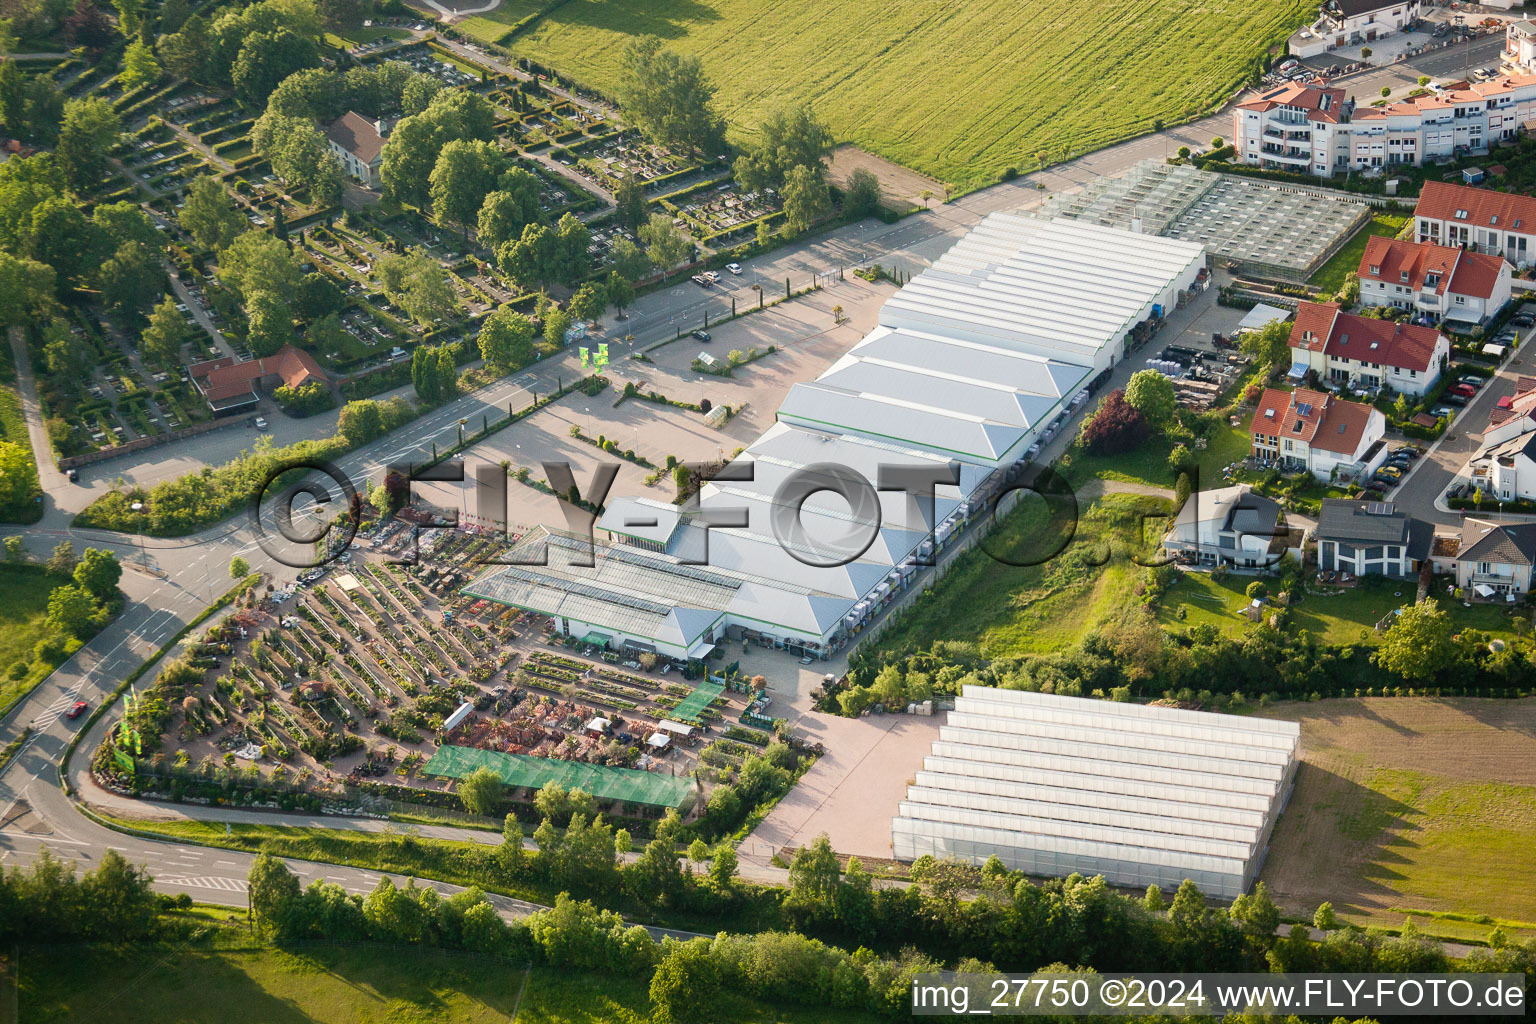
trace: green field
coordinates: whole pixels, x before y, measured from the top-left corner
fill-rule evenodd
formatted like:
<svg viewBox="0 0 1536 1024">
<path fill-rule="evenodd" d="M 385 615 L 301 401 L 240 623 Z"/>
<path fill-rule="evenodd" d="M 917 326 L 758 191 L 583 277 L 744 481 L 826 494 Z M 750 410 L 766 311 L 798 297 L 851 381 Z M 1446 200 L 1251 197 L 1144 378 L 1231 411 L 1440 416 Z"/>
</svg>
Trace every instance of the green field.
<svg viewBox="0 0 1536 1024">
<path fill-rule="evenodd" d="M 33 663 L 33 648 L 46 632 L 44 625 L 49 594 L 60 581 L 46 574 L 39 565 L 0 565 L 0 593 L 6 596 L 0 604 L 0 665 L 4 665 L 8 672 L 0 677 L 0 712 L 25 695 L 53 669 L 51 665 Z M 9 678 L 9 667 L 28 663 L 29 671 L 20 679 Z M 79 647 L 78 641 L 71 641 L 70 648 Z"/>
<path fill-rule="evenodd" d="M 1356 272 L 1370 236 L 1395 236 L 1410 219 L 1409 215 L 1384 212 L 1377 212 L 1367 224 L 1325 264 L 1314 274 L 1308 283 L 1320 292 L 1335 292 L 1343 286 L 1346 275 Z"/>
<path fill-rule="evenodd" d="M 246 1022 L 269 1024 L 494 1024 L 644 1024 L 649 1018 L 648 979 L 533 968 L 423 949 L 403 950 L 390 947 L 305 945 L 286 950 L 254 945 L 247 948 L 212 951 L 167 946 L 118 951 L 86 946 L 20 950 L 16 999 L 19 1020 L 34 1022 L 162 1021 L 180 1024 Z M 728 993 L 715 998 L 710 1020 L 748 1024 L 872 1024 L 880 1017 L 846 1011 L 769 1008 Z"/>
<path fill-rule="evenodd" d="M 988 656 L 999 657 L 1056 650 L 1074 643 L 1090 628 L 1121 615 L 1141 570 L 1128 556 L 1147 547 L 1137 533 L 1143 516 L 1166 515 L 1170 503 L 1163 498 L 1111 493 L 1081 507 L 1073 541 L 1063 552 L 1038 565 L 1016 566 L 997 561 L 979 548 L 956 557 L 932 590 L 917 598 L 908 611 L 876 644 L 882 653 L 927 649 L 936 639 L 976 641 Z M 1054 548 L 1053 531 L 1043 500 L 1030 497 L 1004 519 L 988 538 L 988 549 L 1011 554 L 1012 561 L 1027 561 Z M 1095 565 L 1107 552 L 1109 561 Z"/>
<path fill-rule="evenodd" d="M 407 29 L 382 26 L 360 27 L 345 28 L 341 33 L 328 32 L 324 35 L 328 46 L 349 48 L 373 43 L 383 40 L 405 40 L 410 38 L 411 34 Z"/>
<path fill-rule="evenodd" d="M 619 82 L 621 51 L 630 37 L 652 33 L 676 51 L 700 55 L 717 91 L 717 104 L 738 137 L 748 137 L 775 106 L 791 99 L 811 102 L 839 138 L 966 190 L 996 181 L 1005 168 L 1033 169 L 1041 155 L 1052 162 L 1152 130 L 1155 120 L 1174 122 L 1216 106 L 1249 78 L 1260 55 L 1313 15 L 1315 6 L 1303 0 L 1234 0 L 1220 5 L 1181 0 L 1085 6 L 1065 0 L 929 0 L 871 8 L 851 0 L 782 0 L 769 6 L 750 0 L 698 0 L 670 5 L 638 0 L 566 0 L 510 40 L 512 49 L 612 96 Z"/>
<path fill-rule="evenodd" d="M 454 27 L 459 31 L 477 40 L 488 43 L 503 43 L 517 25 L 547 8 L 551 4 L 532 0 L 504 0 L 495 10 L 472 16 L 455 23 Z"/>
</svg>

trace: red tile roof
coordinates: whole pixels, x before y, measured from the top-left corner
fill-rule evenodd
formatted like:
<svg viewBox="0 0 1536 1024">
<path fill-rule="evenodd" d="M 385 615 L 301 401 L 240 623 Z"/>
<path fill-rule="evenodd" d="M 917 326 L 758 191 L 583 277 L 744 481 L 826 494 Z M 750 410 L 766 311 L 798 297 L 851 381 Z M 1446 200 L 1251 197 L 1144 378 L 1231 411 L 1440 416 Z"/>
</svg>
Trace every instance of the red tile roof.
<svg viewBox="0 0 1536 1024">
<path fill-rule="evenodd" d="M 1436 181 L 1424 183 L 1415 211 L 1417 217 L 1454 223 L 1519 231 L 1529 234 L 1536 233 L 1536 198 Z"/>
<path fill-rule="evenodd" d="M 327 382 L 325 373 L 309 353 L 290 345 L 285 345 L 271 356 L 242 362 L 226 357 L 189 366 L 188 373 L 208 401 L 215 402 L 254 393 L 257 383 L 267 376 L 277 376 L 284 386 L 295 387 L 312 379 Z"/>
<path fill-rule="evenodd" d="M 1292 82 L 1264 93 L 1254 99 L 1237 105 L 1240 110 L 1267 111 L 1279 106 L 1285 106 L 1307 110 L 1310 119 L 1337 124 L 1341 119 L 1345 102 L 1345 90 Z"/>
<path fill-rule="evenodd" d="M 1491 298 L 1504 264 L 1501 257 L 1449 247 L 1382 236 L 1373 236 L 1368 241 L 1358 269 L 1358 278 L 1393 284 L 1406 284 L 1416 291 L 1425 290 L 1425 279 L 1433 275 L 1436 279 L 1431 291 L 1442 295 L 1448 292 L 1474 296 L 1487 300 Z"/>
<path fill-rule="evenodd" d="M 1322 352 L 1333 358 L 1348 359 L 1425 372 L 1430 370 L 1434 352 L 1440 336 L 1433 328 L 1376 319 L 1341 312 L 1336 304 L 1301 302 L 1298 309 L 1290 340 L 1290 347 Z"/>
<path fill-rule="evenodd" d="M 1277 389 L 1265 389 L 1250 425 L 1250 434 L 1261 434 L 1304 441 L 1312 447 L 1347 455 L 1356 454 L 1374 411 L 1369 405 L 1337 399 L 1324 392 L 1306 389 L 1289 392 Z"/>
</svg>

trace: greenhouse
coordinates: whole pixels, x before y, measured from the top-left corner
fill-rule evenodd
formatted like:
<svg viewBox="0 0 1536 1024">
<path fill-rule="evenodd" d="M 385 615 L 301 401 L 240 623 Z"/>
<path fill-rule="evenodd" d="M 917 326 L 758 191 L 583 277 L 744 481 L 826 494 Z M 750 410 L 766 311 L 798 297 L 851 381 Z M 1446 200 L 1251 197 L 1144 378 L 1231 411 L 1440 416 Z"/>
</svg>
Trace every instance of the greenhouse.
<svg viewBox="0 0 1536 1024">
<path fill-rule="evenodd" d="M 1038 875 L 1102 874 L 1110 884 L 1141 889 L 1152 883 L 1169 889 L 1190 878 L 1208 895 L 1230 898 L 1246 891 L 1260 870 L 1274 823 L 1290 794 L 1297 762 L 1298 724 L 1160 707 L 966 686 L 910 785 L 891 826 L 895 858 L 908 862 L 925 855 L 980 864 L 995 854 L 1008 868 Z"/>
</svg>

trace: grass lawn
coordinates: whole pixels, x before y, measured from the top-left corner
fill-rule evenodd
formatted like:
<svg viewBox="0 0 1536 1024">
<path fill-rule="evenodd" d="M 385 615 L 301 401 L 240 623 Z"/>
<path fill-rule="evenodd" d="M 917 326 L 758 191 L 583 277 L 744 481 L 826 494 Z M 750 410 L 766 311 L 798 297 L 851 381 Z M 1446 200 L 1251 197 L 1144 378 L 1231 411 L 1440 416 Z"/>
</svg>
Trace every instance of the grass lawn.
<svg viewBox="0 0 1536 1024">
<path fill-rule="evenodd" d="M 381 40 L 402 40 L 409 39 L 411 35 L 408 29 L 379 26 L 365 27 L 360 26 L 347 29 L 341 33 L 325 32 L 325 40 L 328 46 L 348 48 L 374 43 Z"/>
<path fill-rule="evenodd" d="M 648 978 L 629 978 L 486 961 L 429 949 L 404 950 L 390 947 L 302 945 L 287 949 L 241 943 L 241 948 L 199 949 L 165 946 L 122 951 L 90 946 L 19 951 L 17 1018 L 31 1022 L 173 1021 L 184 1024 L 248 1021 L 278 1024 L 501 1024 L 514 1018 L 522 1024 L 643 1024 L 650 1020 Z M 715 998 L 709 1019 L 744 1024 L 875 1024 L 874 1014 L 819 1009 L 771 1008 L 728 992 Z M 224 943 L 238 942 L 238 934 L 220 936 Z"/>
<path fill-rule="evenodd" d="M 0 676 L 0 713 L 7 709 L 39 683 L 53 669 L 53 665 L 33 662 L 33 648 L 46 632 L 44 625 L 49 594 L 60 581 L 46 574 L 39 565 L 0 565 L 0 593 L 6 597 L 0 604 L 0 666 L 6 667 L 7 673 Z M 19 664 L 27 664 L 30 670 L 20 679 L 9 678 L 8 669 Z M 78 648 L 80 642 L 72 640 L 67 650 Z"/>
<path fill-rule="evenodd" d="M 535 2 L 531 0 L 505 0 L 494 10 L 468 17 L 456 23 L 454 29 L 482 42 L 501 44 L 517 25 L 526 19 L 541 12 L 551 4 L 544 2 Z"/>
<path fill-rule="evenodd" d="M 1087 7 L 1067 0 L 928 0 L 873 9 L 852 0 L 783 0 L 768 7 L 753 0 L 697 0 L 684 4 L 658 4 L 651 0 L 571 0 L 557 5 L 510 41 L 511 48 L 611 96 L 618 90 L 623 46 L 637 35 L 654 34 L 670 49 L 700 56 L 717 92 L 717 107 L 739 137 L 748 137 L 774 108 L 789 101 L 807 101 L 827 120 L 836 137 L 966 190 L 996 181 L 1005 168 L 1032 169 L 1042 155 L 1051 162 L 1152 130 L 1155 120 L 1175 121 L 1220 104 L 1251 75 L 1256 60 L 1314 13 L 1306 0 L 1240 0 L 1218 5 L 1182 0 Z"/>
<path fill-rule="evenodd" d="M 1132 452 L 1103 456 L 1089 454 L 1085 451 L 1075 451 L 1062 470 L 1069 482 L 1079 488 L 1096 479 L 1148 485 L 1172 489 L 1176 482 L 1168 466 L 1168 457 L 1176 442 L 1157 435 Z M 1251 443 L 1245 417 L 1238 427 L 1222 426 L 1213 432 L 1205 448 L 1194 452 L 1199 464 L 1202 486 L 1209 489 L 1222 486 L 1222 468 L 1249 454 Z"/>
<path fill-rule="evenodd" d="M 20 396 L 14 387 L 15 373 L 9 343 L 0 342 L 0 439 L 19 445 L 26 453 L 31 466 L 32 492 L 40 494 L 35 457 L 27 429 Z M 22 508 L 0 509 L 0 522 L 29 524 L 37 522 L 42 516 L 41 503 L 29 500 Z"/>
<path fill-rule="evenodd" d="M 1394 609 L 1413 601 L 1417 583 L 1376 579 L 1355 588 L 1334 592 L 1308 594 L 1290 609 L 1287 627 L 1293 630 L 1305 629 L 1322 642 L 1337 645 L 1366 643 L 1374 645 L 1379 639 L 1374 625 Z M 1233 573 L 1217 581 L 1207 572 L 1182 573 L 1180 579 L 1168 590 L 1159 607 L 1158 621 L 1168 627 L 1187 627 L 1207 622 L 1230 634 L 1243 632 L 1252 625 L 1238 613 L 1249 602 L 1244 592 L 1255 577 Z M 1443 597 L 1438 602 L 1458 627 L 1480 629 L 1495 633 L 1511 631 L 1509 616 L 1501 605 L 1475 604 L 1469 608 Z"/>
<path fill-rule="evenodd" d="M 1536 700 L 1382 698 L 1277 704 L 1261 714 L 1302 724 L 1302 763 L 1291 802 L 1278 821 L 1262 877 L 1284 909 L 1309 915 L 1320 900 L 1330 900 L 1343 918 L 1360 923 L 1401 925 L 1408 914 L 1426 932 L 1454 939 L 1485 937 L 1497 921 L 1518 934 L 1536 935 L 1536 862 L 1529 854 L 1536 819 Z"/>
<path fill-rule="evenodd" d="M 926 648 L 939 639 L 975 640 L 987 655 L 997 657 L 1055 650 L 1076 642 L 1090 627 L 1119 616 L 1141 571 L 1127 556 L 1146 547 L 1138 537 L 1142 516 L 1166 516 L 1170 503 L 1164 498 L 1110 493 L 1081 508 L 1075 536 L 1067 549 L 1038 565 L 1016 566 L 997 561 L 978 548 L 955 558 L 933 589 L 917 598 L 893 629 L 879 639 L 877 646 L 883 653 Z M 1027 498 L 988 536 L 988 549 L 1009 553 L 1014 562 L 1044 557 L 1058 545 L 1061 534 L 1051 524 L 1043 499 Z"/>
<path fill-rule="evenodd" d="M 1333 293 L 1343 286 L 1346 275 L 1357 271 L 1368 240 L 1373 236 L 1395 236 L 1409 220 L 1411 215 L 1385 212 L 1376 212 L 1368 223 L 1326 263 L 1313 275 L 1308 284 L 1320 292 Z"/>
</svg>

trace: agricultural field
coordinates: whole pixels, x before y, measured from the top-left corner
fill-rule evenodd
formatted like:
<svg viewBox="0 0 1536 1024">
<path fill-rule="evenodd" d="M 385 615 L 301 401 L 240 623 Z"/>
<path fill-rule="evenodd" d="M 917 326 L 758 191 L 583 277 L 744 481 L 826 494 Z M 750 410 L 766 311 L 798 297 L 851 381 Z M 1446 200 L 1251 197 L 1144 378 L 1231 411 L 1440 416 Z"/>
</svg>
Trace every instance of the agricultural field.
<svg viewBox="0 0 1536 1024">
<path fill-rule="evenodd" d="M 504 0 L 493 10 L 470 16 L 453 23 L 456 30 L 480 42 L 495 44 L 504 43 L 518 25 L 543 12 L 551 4 L 537 0 Z"/>
<path fill-rule="evenodd" d="M 718 91 L 718 105 L 739 140 L 749 138 L 774 105 L 791 99 L 811 102 L 840 138 L 966 191 L 994 181 L 1010 166 L 1025 170 L 1151 130 L 1157 119 L 1172 122 L 1225 101 L 1250 75 L 1259 56 L 1311 16 L 1315 6 L 1302 0 L 1261 3 L 1250 0 L 1215 6 L 1193 2 L 1116 4 L 1091 9 L 1061 0 L 1022 5 L 1006 0 L 915 3 L 872 11 L 851 1 L 785 0 L 768 9 L 750 0 L 704 0 L 688 5 L 658 5 L 640 0 L 572 0 L 554 7 L 508 43 L 516 54 L 533 58 L 611 96 L 619 85 L 621 53 L 630 37 L 653 33 L 674 50 L 700 55 Z"/>
<path fill-rule="evenodd" d="M 315 945 L 286 950 L 253 944 L 248 947 L 215 951 L 180 948 L 131 953 L 95 947 L 20 950 L 16 1002 L 21 1020 L 62 1024 L 110 1019 L 179 1021 L 191 1024 L 247 1020 L 284 1024 L 486 1024 L 514 1019 L 525 1024 L 640 1024 L 651 1019 L 647 980 L 537 968 L 424 949 Z M 826 1009 L 770 1008 L 729 992 L 715 996 L 714 1019 L 751 1024 L 870 1024 L 881 1019 L 872 1014 Z M 3 992 L 8 1007 L 13 993 Z"/>
<path fill-rule="evenodd" d="M 1309 917 L 1320 901 L 1330 900 L 1343 920 L 1400 927 L 1408 915 L 1423 931 L 1453 939 L 1484 938 L 1496 922 L 1515 933 L 1536 934 L 1536 862 L 1530 857 L 1530 837 L 1536 829 L 1536 700 L 1381 698 L 1280 704 L 1260 713 L 1302 723 L 1302 762 L 1291 803 L 1278 822 L 1262 877 L 1283 909 Z"/>
</svg>

